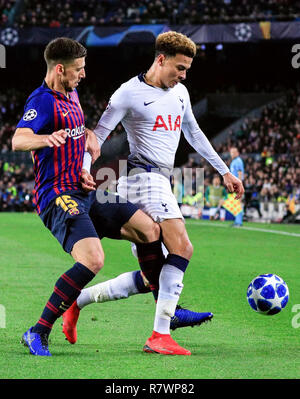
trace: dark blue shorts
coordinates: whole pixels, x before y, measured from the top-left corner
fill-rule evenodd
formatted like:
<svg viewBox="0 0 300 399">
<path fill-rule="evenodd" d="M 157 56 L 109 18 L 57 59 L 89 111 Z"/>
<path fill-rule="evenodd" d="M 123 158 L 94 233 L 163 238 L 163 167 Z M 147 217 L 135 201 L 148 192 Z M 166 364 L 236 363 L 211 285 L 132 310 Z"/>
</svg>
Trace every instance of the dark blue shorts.
<svg viewBox="0 0 300 399">
<path fill-rule="evenodd" d="M 101 239 L 105 237 L 115 239 L 121 239 L 121 228 L 131 217 L 138 209 L 135 205 L 123 199 L 116 195 L 106 192 L 99 196 L 99 189 L 96 197 L 96 191 L 88 193 L 78 190 L 74 190 L 66 192 L 52 200 L 46 209 L 39 215 L 45 225 L 57 239 L 67 253 L 71 252 L 73 247 L 76 242 L 84 238 L 95 237 Z"/>
</svg>

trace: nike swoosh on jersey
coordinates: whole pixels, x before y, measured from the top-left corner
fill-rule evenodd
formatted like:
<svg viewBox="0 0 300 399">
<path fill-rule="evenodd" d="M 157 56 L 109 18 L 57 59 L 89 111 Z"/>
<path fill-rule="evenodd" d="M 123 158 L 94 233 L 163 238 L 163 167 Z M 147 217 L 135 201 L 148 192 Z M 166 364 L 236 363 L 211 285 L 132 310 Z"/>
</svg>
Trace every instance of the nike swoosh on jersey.
<svg viewBox="0 0 300 399">
<path fill-rule="evenodd" d="M 75 140 L 76 140 L 82 137 L 83 135 L 84 137 L 84 133 L 80 135 L 72 138 L 74 139 Z"/>
<path fill-rule="evenodd" d="M 69 112 L 68 110 L 65 114 L 64 112 L 62 113 L 65 118 Z"/>
<path fill-rule="evenodd" d="M 153 101 L 146 103 L 148 102 L 144 102 L 144 106 L 150 105 L 151 104 L 155 102 L 155 100 Z"/>
</svg>

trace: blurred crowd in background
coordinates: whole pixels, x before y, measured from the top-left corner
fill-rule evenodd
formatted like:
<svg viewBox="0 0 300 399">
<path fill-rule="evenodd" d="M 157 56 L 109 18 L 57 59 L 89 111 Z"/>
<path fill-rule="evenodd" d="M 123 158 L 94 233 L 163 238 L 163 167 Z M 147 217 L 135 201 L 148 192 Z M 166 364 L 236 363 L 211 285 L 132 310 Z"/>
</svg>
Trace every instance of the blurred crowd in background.
<svg viewBox="0 0 300 399">
<path fill-rule="evenodd" d="M 116 26 L 122 26 L 128 24 L 148 24 L 159 23 L 182 24 L 208 24 L 265 21 L 287 21 L 300 19 L 300 2 L 291 0 L 185 0 L 181 1 L 167 0 L 84 0 L 49 0 L 45 2 L 38 0 L 0 0 L 0 25 L 12 25 L 16 27 L 36 26 L 53 27 L 88 26 L 88 25 L 101 26 L 111 25 Z"/>
<path fill-rule="evenodd" d="M 284 0 L 187 0 L 180 1 L 166 0 L 63 0 L 51 0 L 44 2 L 37 0 L 0 0 L 0 27 L 6 26 L 25 27 L 29 26 L 58 27 L 96 25 L 95 26 L 157 23 L 190 24 L 271 21 L 283 21 L 300 20 L 300 1 Z M 258 204 L 265 202 L 287 203 L 293 196 L 295 203 L 299 203 L 300 193 L 300 88 L 292 85 L 285 100 L 276 105 L 265 107 L 260 117 L 244 119 L 240 127 L 230 132 L 225 142 L 216 146 L 217 152 L 230 164 L 229 150 L 233 145 L 238 148 L 245 164 L 245 205 Z M 3 155 L 11 153 L 11 139 L 17 123 L 22 117 L 24 104 L 29 94 L 27 90 L 7 88 L 0 93 L 0 211 L 32 211 L 33 166 Z M 111 91 L 111 87 L 107 88 L 105 82 L 101 82 L 100 90 L 88 83 L 79 88 L 81 103 L 85 113 L 87 127 L 94 128 L 107 105 L 109 98 L 105 93 Z M 268 82 L 268 79 L 248 80 L 243 73 L 241 80 L 236 76 L 231 76 L 231 83 L 225 82 L 220 74 L 215 71 L 216 88 L 212 89 L 217 93 L 223 92 L 232 93 L 239 91 L 240 84 L 242 91 L 262 92 L 287 92 L 287 87 L 281 86 L 279 81 Z M 196 70 L 193 79 L 187 83 L 193 105 L 206 95 L 203 80 L 198 79 Z M 196 161 L 191 156 L 188 162 L 181 167 L 205 167 L 204 192 L 212 183 L 215 172 L 205 160 Z M 208 59 L 206 67 L 201 66 L 203 75 L 219 65 L 226 68 L 226 61 L 222 61 L 223 53 L 218 52 L 212 62 Z M 193 187 L 194 191 L 183 194 L 190 203 L 200 201 L 198 187 Z M 107 139 L 125 134 L 120 123 Z M 234 52 L 228 54 L 228 63 L 234 63 L 236 56 Z M 205 52 L 199 48 L 198 59 L 202 59 Z M 230 76 L 230 70 L 226 69 L 227 75 Z M 111 83 L 107 78 L 107 86 Z"/>
<path fill-rule="evenodd" d="M 256 202 L 287 202 L 291 196 L 295 196 L 296 204 L 300 199 L 300 89 L 294 89 L 287 95 L 286 99 L 275 105 L 264 107 L 260 117 L 251 119 L 246 118 L 241 126 L 235 131 L 230 131 L 226 141 L 216 147 L 217 151 L 229 165 L 231 161 L 229 154 L 229 148 L 236 145 L 245 164 L 245 178 L 244 183 L 246 192 L 245 200 Z M 33 171 L 32 167 L 1 162 L 0 175 L 0 210 L 32 210 L 31 202 L 33 183 Z M 12 89 L 0 96 L 0 155 L 11 150 L 11 139 L 17 123 L 22 116 L 25 99 L 23 94 Z M 88 126 L 94 127 L 107 105 L 107 99 L 99 99 L 89 88 L 81 95 L 81 103 L 85 112 Z M 205 173 L 204 190 L 210 185 L 216 172 L 204 159 L 196 163 L 191 156 L 189 161 L 181 167 L 204 167 Z M 123 133 L 123 125 L 119 124 L 109 137 Z M 194 187 L 194 193 L 183 193 L 191 198 L 191 194 L 196 196 L 199 188 Z M 196 202 L 200 199 L 195 197 Z"/>
<path fill-rule="evenodd" d="M 0 93 L 0 211 L 29 211 L 33 210 L 32 199 L 32 192 L 34 185 L 33 167 L 23 163 L 18 165 L 13 162 L 3 162 L 3 155 L 11 152 L 11 141 L 17 125 L 18 121 L 22 118 L 24 106 L 29 93 L 19 90 L 13 89 L 9 89 L 4 92 Z M 86 120 L 86 126 L 95 127 L 100 117 L 107 105 L 107 100 L 102 98 L 98 98 L 96 94 L 91 92 L 90 88 L 82 89 L 81 103 L 85 112 Z M 121 124 L 119 124 L 114 131 L 110 134 L 109 139 L 123 131 Z"/>
<path fill-rule="evenodd" d="M 35 209 L 32 200 L 33 196 L 32 193 L 34 185 L 34 181 L 33 168 L 28 168 L 28 166 L 24 164 L 17 165 L 12 162 L 4 162 L 0 158 L 0 211 L 8 212 L 12 211 L 23 212 L 31 212 Z"/>
<path fill-rule="evenodd" d="M 231 130 L 225 142 L 215 146 L 216 150 L 226 162 L 229 167 L 231 160 L 229 153 L 230 148 L 237 147 L 244 162 L 245 168 L 244 184 L 245 188 L 244 205 L 246 210 L 251 207 L 256 209 L 261 218 L 260 203 L 286 204 L 286 213 L 295 212 L 295 205 L 300 204 L 300 92 L 299 88 L 289 92 L 286 99 L 275 105 L 267 106 L 263 109 L 260 117 L 249 119 L 245 118 L 242 125 L 235 131 Z M 203 159 L 199 162 L 199 158 L 191 155 L 187 163 L 181 168 L 204 168 L 205 173 L 204 188 L 192 185 L 192 192 L 183 193 L 183 204 L 203 206 L 207 201 L 203 194 L 199 196 L 200 191 L 205 192 L 212 183 L 217 172 Z M 183 190 L 184 182 L 180 183 L 181 187 L 175 186 L 175 191 L 181 195 Z M 196 184 L 196 176 L 194 172 L 193 180 Z"/>
<path fill-rule="evenodd" d="M 254 187 L 261 201 L 282 201 L 291 194 L 296 192 L 299 198 L 300 180 L 300 89 L 290 92 L 286 99 L 279 104 L 264 108 L 260 117 L 249 120 L 245 119 L 243 125 L 235 132 L 232 131 L 226 142 L 216 147 L 216 150 L 220 153 L 224 153 L 232 146 L 237 146 L 244 161 L 246 166 L 245 187 Z"/>
</svg>

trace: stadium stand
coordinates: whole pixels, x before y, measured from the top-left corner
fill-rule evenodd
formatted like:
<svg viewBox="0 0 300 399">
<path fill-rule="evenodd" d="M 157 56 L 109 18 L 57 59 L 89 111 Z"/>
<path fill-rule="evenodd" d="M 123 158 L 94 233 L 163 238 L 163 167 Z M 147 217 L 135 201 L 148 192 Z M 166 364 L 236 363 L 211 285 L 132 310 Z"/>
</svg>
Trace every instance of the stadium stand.
<svg viewBox="0 0 300 399">
<path fill-rule="evenodd" d="M 245 189 L 245 210 L 252 208 L 256 210 L 255 216 L 259 219 L 266 220 L 280 221 L 286 216 L 296 214 L 299 208 L 300 200 L 300 170 L 299 166 L 300 158 L 300 91 L 299 86 L 295 90 L 289 91 L 285 100 L 271 106 L 266 106 L 259 117 L 251 119 L 246 118 L 240 128 L 230 132 L 228 139 L 215 147 L 218 153 L 222 154 L 224 159 L 228 158 L 228 149 L 234 145 L 239 149 L 246 166 L 244 185 Z M 205 167 L 205 187 L 209 184 L 215 171 L 202 161 L 199 162 L 197 156 L 190 155 L 189 166 L 199 167 Z"/>
<path fill-rule="evenodd" d="M 31 211 L 35 208 L 32 203 L 32 191 L 34 186 L 33 177 L 33 168 L 31 165 L 31 159 L 27 153 L 11 153 L 11 142 L 12 136 L 16 128 L 16 124 L 22 116 L 24 104 L 28 95 L 23 90 L 9 89 L 4 92 L 0 93 L 0 211 Z M 81 100 L 86 118 L 86 126 L 95 127 L 102 113 L 105 109 L 107 105 L 107 99 L 98 96 L 87 87 L 81 89 Z M 124 146 L 124 136 L 120 146 L 120 140 L 115 140 L 113 145 L 114 149 L 109 151 L 110 155 L 113 154 L 118 155 Z M 120 123 L 108 138 L 108 142 L 124 132 Z"/>
<path fill-rule="evenodd" d="M 193 105 L 201 99 L 206 99 L 207 89 L 211 92 L 224 93 L 244 91 L 262 92 L 287 93 L 285 100 L 274 105 L 266 106 L 258 117 L 244 118 L 240 126 L 231 131 L 230 135 L 214 147 L 229 162 L 228 148 L 233 145 L 239 148 L 246 165 L 245 188 L 245 212 L 259 219 L 276 220 L 287 219 L 298 211 L 300 198 L 300 87 L 292 84 L 287 87 L 279 81 L 269 81 L 258 75 L 256 81 L 244 78 L 249 70 L 241 74 L 241 80 L 226 67 L 226 57 L 230 58 L 230 65 L 238 65 L 241 54 L 229 49 L 227 56 L 221 50 L 211 57 L 212 47 L 207 46 L 206 51 L 199 49 L 198 66 L 203 74 L 211 72 L 215 78 L 211 80 L 211 87 L 203 87 L 203 79 L 198 79 L 199 72 L 193 68 L 186 83 L 190 92 Z M 0 0 L 0 27 L 13 26 L 17 28 L 41 26 L 41 27 L 112 26 L 155 23 L 186 24 L 204 24 L 270 21 L 300 21 L 300 2 L 288 0 L 211 0 L 186 0 L 182 1 L 160 0 L 100 0 L 50 0 L 46 3 L 36 0 Z M 31 198 L 33 185 L 32 176 L 32 168 L 28 154 L 11 153 L 11 140 L 17 121 L 21 118 L 25 101 L 31 89 L 27 78 L 26 90 L 18 84 L 18 90 L 10 87 L 7 81 L 5 90 L 0 90 L 0 210 L 32 210 Z M 100 71 L 97 87 L 90 83 L 80 86 L 79 91 L 81 101 L 86 117 L 86 125 L 93 128 L 106 107 L 109 95 L 113 90 L 109 85 L 109 77 L 104 88 Z M 122 126 L 118 125 L 102 149 L 102 161 L 97 163 L 96 167 L 121 156 L 126 157 L 128 148 L 125 144 L 126 138 Z M 204 191 L 215 173 L 208 164 L 201 161 L 191 153 L 187 162 L 182 167 L 205 167 Z M 223 65 L 232 82 L 225 82 L 222 75 L 217 72 Z M 127 71 L 118 71 L 118 82 L 123 82 L 128 75 Z M 97 54 L 92 49 L 88 59 L 90 69 Z M 214 124 L 213 133 L 216 134 L 219 127 L 216 118 L 208 123 Z M 132 65 L 128 60 L 130 56 L 124 62 L 132 74 Z M 97 75 L 97 66 L 89 72 L 91 77 Z M 195 196 L 199 187 L 193 187 Z M 110 62 L 116 64 L 117 56 Z M 114 89 L 119 85 L 114 80 Z M 203 131 L 208 130 L 204 124 Z"/>
<path fill-rule="evenodd" d="M 32 202 L 33 178 L 33 168 L 28 168 L 26 164 L 17 165 L 0 160 L 0 211 L 10 212 L 11 211 L 19 211 L 21 212 L 34 210 L 34 206 Z"/>
<path fill-rule="evenodd" d="M 300 202 L 300 87 L 289 92 L 284 101 L 272 106 L 266 106 L 259 117 L 251 119 L 245 119 L 243 124 L 236 131 L 232 131 L 226 141 L 216 146 L 216 150 L 222 155 L 224 159 L 228 158 L 228 150 L 232 145 L 239 148 L 246 165 L 245 188 L 245 210 L 252 208 L 257 210 L 258 218 L 278 220 L 290 209 L 295 213 Z M 0 209 L 5 211 L 32 209 L 30 202 L 32 185 L 32 168 L 28 168 L 24 164 L 19 166 L 12 163 L 2 163 L 0 178 Z M 24 102 L 24 94 L 11 89 L 8 93 L 0 95 L 1 121 L 0 135 L 1 155 L 10 151 L 12 134 L 15 128 L 15 123 L 22 114 L 22 109 Z M 108 101 L 98 97 L 89 88 L 82 91 L 81 101 L 86 114 L 87 126 L 95 126 Z M 200 161 L 191 154 L 188 162 L 181 167 L 205 167 L 204 190 L 211 180 L 215 172 L 206 162 Z M 105 143 L 107 153 L 111 153 L 117 142 L 124 139 L 124 132 L 122 126 L 118 125 L 114 132 L 110 135 L 110 139 L 120 136 L 120 140 Z M 200 187 L 193 187 L 196 194 Z M 123 158 L 128 154 L 123 152 Z"/>
<path fill-rule="evenodd" d="M 290 0 L 254 0 L 250 1 L 242 0 L 187 0 L 183 1 L 163 0 L 139 0 L 135 1 L 109 0 L 102 1 L 92 0 L 88 1 L 70 0 L 65 1 L 59 0 L 50 0 L 46 3 L 36 0 L 11 0 L 7 1 L 1 0 L 0 4 L 1 20 L 1 25 L 12 25 L 20 27 L 33 26 L 55 27 L 86 26 L 90 25 L 99 26 L 111 25 L 116 26 L 131 24 L 167 23 L 176 24 L 204 24 L 269 21 L 283 21 L 298 20 L 300 16 L 300 3 Z"/>
</svg>

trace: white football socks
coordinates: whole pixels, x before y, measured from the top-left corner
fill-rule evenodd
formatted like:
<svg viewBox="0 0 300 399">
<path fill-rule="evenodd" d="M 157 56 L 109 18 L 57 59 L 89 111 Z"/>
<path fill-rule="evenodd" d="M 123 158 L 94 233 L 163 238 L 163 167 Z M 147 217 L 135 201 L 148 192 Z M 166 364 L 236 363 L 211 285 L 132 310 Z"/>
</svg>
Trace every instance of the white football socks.
<svg viewBox="0 0 300 399">
<path fill-rule="evenodd" d="M 165 264 L 162 269 L 159 280 L 159 293 L 157 301 L 154 323 L 154 331 L 155 331 L 161 334 L 170 334 L 170 319 L 174 315 L 179 298 L 183 287 L 183 282 L 184 272 L 174 266 L 167 264 Z M 100 303 L 127 298 L 132 295 L 140 293 L 136 286 L 134 278 L 134 272 L 126 272 L 113 279 L 83 289 L 77 300 L 77 304 L 80 309 L 92 303 Z"/>
<path fill-rule="evenodd" d="M 183 288 L 183 280 L 184 274 L 181 270 L 174 266 L 165 263 L 160 274 L 159 285 L 159 291 L 158 298 L 156 306 L 156 310 L 154 324 L 154 331 L 155 331 L 161 334 L 170 334 L 170 320 L 174 315 L 176 308 L 181 292 Z"/>
<path fill-rule="evenodd" d="M 134 277 L 134 272 L 128 272 L 120 275 L 115 278 L 95 285 L 87 288 L 84 288 L 81 293 L 77 299 L 77 304 L 80 309 L 89 304 L 97 302 L 100 303 L 114 300 L 123 299 L 127 298 L 132 295 L 138 294 L 139 292 L 135 284 Z"/>
</svg>

